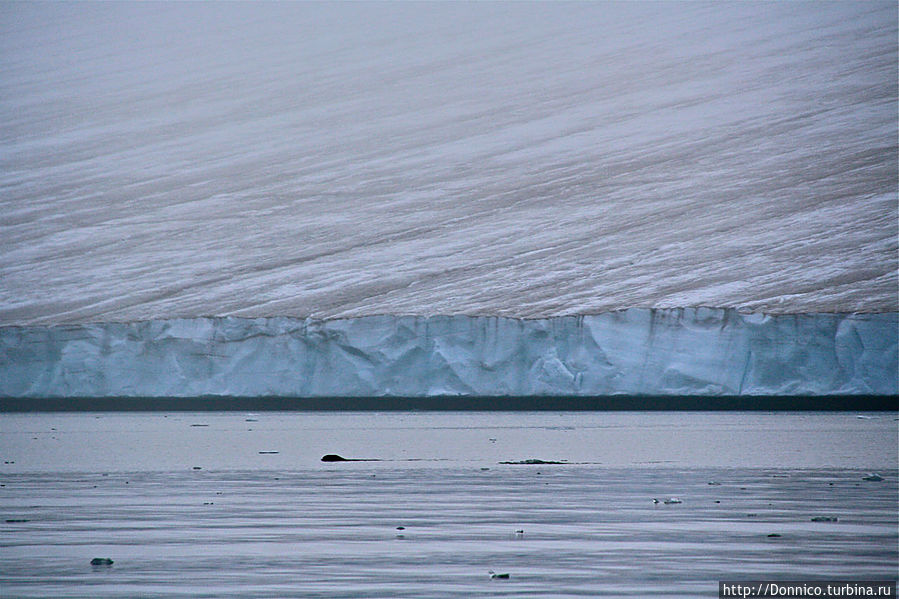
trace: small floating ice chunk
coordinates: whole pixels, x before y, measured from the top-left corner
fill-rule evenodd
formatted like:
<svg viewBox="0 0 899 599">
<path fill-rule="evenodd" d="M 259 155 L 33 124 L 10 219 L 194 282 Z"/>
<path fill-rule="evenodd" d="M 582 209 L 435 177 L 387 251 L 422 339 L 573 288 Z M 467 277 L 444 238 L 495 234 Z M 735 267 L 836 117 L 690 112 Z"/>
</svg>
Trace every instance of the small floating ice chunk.
<svg viewBox="0 0 899 599">
<path fill-rule="evenodd" d="M 507 573 L 497 573 L 490 569 L 489 574 L 491 579 L 509 579 L 511 574 Z"/>
<path fill-rule="evenodd" d="M 868 473 L 868 475 L 864 477 L 863 478 L 862 480 L 874 482 L 878 482 L 884 480 L 881 476 L 875 473 Z"/>
</svg>

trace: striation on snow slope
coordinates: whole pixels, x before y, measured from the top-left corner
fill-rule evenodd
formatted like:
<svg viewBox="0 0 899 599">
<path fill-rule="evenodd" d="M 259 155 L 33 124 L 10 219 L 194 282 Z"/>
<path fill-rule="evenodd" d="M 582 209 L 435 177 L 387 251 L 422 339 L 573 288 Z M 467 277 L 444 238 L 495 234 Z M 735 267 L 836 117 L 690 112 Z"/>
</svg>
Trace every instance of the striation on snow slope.
<svg viewBox="0 0 899 599">
<path fill-rule="evenodd" d="M 899 314 L 824 314 L 780 315 L 744 314 L 731 310 L 701 308 L 672 310 L 637 309 L 586 316 L 534 320 L 456 316 L 426 318 L 381 316 L 336 320 L 277 318 L 205 318 L 146 322 L 0 328 L 0 397 L 189 397 L 213 395 L 311 397 L 383 396 L 387 397 L 583 395 L 897 395 Z"/>
<path fill-rule="evenodd" d="M 822 3 L 4 3 L 0 4 L 0 397 L 567 395 L 897 395 L 899 291 L 899 8 L 894 1 Z"/>
<path fill-rule="evenodd" d="M 897 6 L 895 2 L 754 3 L 24 3 L 0 3 L 0 326 L 139 321 L 208 316 L 332 318 L 435 314 L 546 318 L 642 307 L 719 306 L 764 313 L 897 312 Z"/>
</svg>

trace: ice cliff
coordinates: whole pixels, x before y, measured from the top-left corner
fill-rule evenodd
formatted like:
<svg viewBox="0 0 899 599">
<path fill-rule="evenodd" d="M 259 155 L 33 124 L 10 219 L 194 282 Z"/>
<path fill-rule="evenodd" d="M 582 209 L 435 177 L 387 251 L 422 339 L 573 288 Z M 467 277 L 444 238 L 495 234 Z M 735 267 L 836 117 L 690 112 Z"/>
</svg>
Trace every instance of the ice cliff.
<svg viewBox="0 0 899 599">
<path fill-rule="evenodd" d="M 248 319 L 231 317 L 163 320 L 138 322 L 0 328 L 0 396 L 16 397 L 91 396 L 274 396 L 603 395 L 607 394 L 748 395 L 897 394 L 897 313 L 764 315 L 723 309 L 689 308 L 664 310 L 633 309 L 592 315 L 534 320 L 475 316 L 373 316 L 355 319 L 319 320 L 281 317 Z"/>
</svg>

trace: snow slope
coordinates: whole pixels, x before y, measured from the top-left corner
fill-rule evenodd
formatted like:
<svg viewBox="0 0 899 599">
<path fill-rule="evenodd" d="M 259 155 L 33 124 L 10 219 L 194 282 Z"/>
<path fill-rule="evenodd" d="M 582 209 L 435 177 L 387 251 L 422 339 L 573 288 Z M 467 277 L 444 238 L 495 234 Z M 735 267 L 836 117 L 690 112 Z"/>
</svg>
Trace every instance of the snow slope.
<svg viewBox="0 0 899 599">
<path fill-rule="evenodd" d="M 895 2 L 611 3 L 5 3 L 0 4 L 0 396 L 150 395 L 719 394 L 896 394 L 899 268 L 898 9 Z"/>
<path fill-rule="evenodd" d="M 379 315 L 470 315 L 545 318 L 638 307 L 667 308 L 709 305 L 772 313 L 897 311 L 897 13 L 896 2 L 753 3 L 5 3 L 0 14 L 0 325 L 41 325 L 222 316 L 346 318 Z"/>
<path fill-rule="evenodd" d="M 46 327 L 0 327 L 0 396 L 31 397 L 119 396 L 180 397 L 211 395 L 252 396 L 395 396 L 472 395 L 481 396 L 642 394 L 663 395 L 768 395 L 897 394 L 897 342 L 899 319 L 896 314 L 829 314 L 768 316 L 702 308 L 671 310 L 634 309 L 589 316 L 528 320 L 488 317 L 404 317 L 378 316 L 344 320 L 216 318 Z"/>
</svg>

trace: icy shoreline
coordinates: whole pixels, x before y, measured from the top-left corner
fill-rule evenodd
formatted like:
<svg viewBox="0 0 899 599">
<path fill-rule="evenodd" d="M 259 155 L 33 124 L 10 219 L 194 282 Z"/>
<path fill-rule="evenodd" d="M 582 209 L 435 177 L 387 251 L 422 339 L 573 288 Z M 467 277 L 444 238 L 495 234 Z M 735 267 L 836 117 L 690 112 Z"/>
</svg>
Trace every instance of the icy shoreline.
<svg viewBox="0 0 899 599">
<path fill-rule="evenodd" d="M 630 394 L 751 396 L 760 395 L 897 394 L 898 313 L 765 315 L 710 308 L 634 309 L 592 315 L 529 320 L 474 316 L 374 316 L 337 321 L 281 317 L 247 319 L 231 317 L 160 320 L 142 322 L 0 328 L 0 397 L 194 397 L 207 395 L 321 397 L 372 397 L 596 395 Z"/>
</svg>

